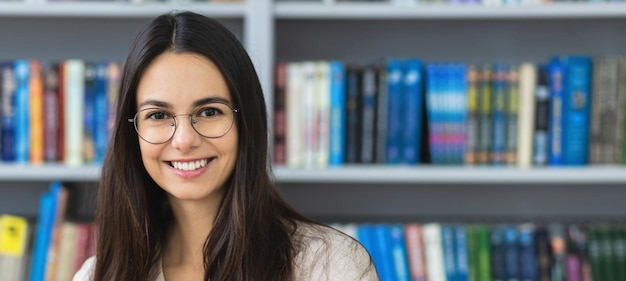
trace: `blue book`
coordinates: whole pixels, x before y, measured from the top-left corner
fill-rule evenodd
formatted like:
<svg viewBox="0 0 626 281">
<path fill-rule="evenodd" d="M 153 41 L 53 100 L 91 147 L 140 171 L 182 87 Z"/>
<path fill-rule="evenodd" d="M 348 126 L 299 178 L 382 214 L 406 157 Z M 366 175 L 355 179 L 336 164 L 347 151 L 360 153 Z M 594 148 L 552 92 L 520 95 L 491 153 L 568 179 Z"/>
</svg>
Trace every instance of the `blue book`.
<svg viewBox="0 0 626 281">
<path fill-rule="evenodd" d="M 493 281 L 506 281 L 506 261 L 505 238 L 505 226 L 497 225 L 492 227 L 490 235 L 492 270 Z"/>
<path fill-rule="evenodd" d="M 520 281 L 534 281 L 539 280 L 538 269 L 538 255 L 536 250 L 537 246 L 534 237 L 535 233 L 535 229 L 534 225 L 530 224 L 522 224 L 519 229 L 520 273 Z"/>
<path fill-rule="evenodd" d="M 345 70 L 343 64 L 338 61 L 329 61 L 330 73 L 330 130 L 329 166 L 342 166 L 344 161 L 345 141 L 345 88 Z"/>
<path fill-rule="evenodd" d="M 357 226 L 357 239 L 365 248 L 369 253 L 371 257 L 375 267 L 382 280 L 382 276 L 383 266 L 381 263 L 383 257 L 380 248 L 378 244 L 376 225 L 367 223 Z"/>
<path fill-rule="evenodd" d="M 469 256 L 467 240 L 468 239 L 466 229 L 466 227 L 462 225 L 458 225 L 454 227 L 454 242 L 456 258 L 455 261 L 456 267 L 455 265 L 456 272 L 454 281 L 468 281 L 470 272 L 469 265 Z"/>
<path fill-rule="evenodd" d="M 429 139 L 431 162 L 434 164 L 442 164 L 445 162 L 443 154 L 444 149 L 443 138 L 444 132 L 442 123 L 441 104 L 441 96 L 443 93 L 442 65 L 438 63 L 430 63 L 426 65 L 426 106 L 429 131 L 428 139 Z"/>
<path fill-rule="evenodd" d="M 387 155 L 386 159 L 388 164 L 398 164 L 402 162 L 402 157 L 401 153 L 403 133 L 404 121 L 405 123 L 403 109 L 402 80 L 404 76 L 403 71 L 403 62 L 397 59 L 391 59 L 387 61 L 387 92 L 388 112 L 387 141 Z"/>
<path fill-rule="evenodd" d="M 97 71 L 95 63 L 85 63 L 84 82 L 84 92 L 83 123 L 83 141 L 84 145 L 82 157 L 86 164 L 92 163 L 96 158 L 96 147 L 95 140 L 97 127 L 95 111 L 96 99 L 96 81 Z"/>
<path fill-rule="evenodd" d="M 94 91 L 95 91 L 94 98 L 94 121 L 95 125 L 94 132 L 94 140 L 96 156 L 95 159 L 96 163 L 102 163 L 108 142 L 108 129 L 109 107 L 108 86 L 107 88 L 108 76 L 107 72 L 108 68 L 108 63 L 98 63 L 96 66 L 96 71 Z"/>
<path fill-rule="evenodd" d="M 592 62 L 589 57 L 581 56 L 569 56 L 564 58 L 565 70 L 563 105 L 563 151 L 565 164 L 579 166 L 588 164 L 589 154 L 590 113 L 592 97 L 591 87 L 592 83 Z"/>
<path fill-rule="evenodd" d="M 17 163 L 28 163 L 30 158 L 29 152 L 30 140 L 29 116 L 30 108 L 29 100 L 30 95 L 29 86 L 30 66 L 30 62 L 26 60 L 15 61 L 15 77 L 16 85 L 14 105 L 15 115 L 14 139 L 15 161 Z"/>
<path fill-rule="evenodd" d="M 451 78 L 451 100 L 453 100 L 450 112 L 451 116 L 451 138 L 450 142 L 452 146 L 450 163 L 460 165 L 464 163 L 465 151 L 465 142 L 467 118 L 468 113 L 467 96 L 468 89 L 467 80 L 467 66 L 463 63 L 455 63 L 450 66 Z"/>
<path fill-rule="evenodd" d="M 391 239 L 391 235 L 389 226 L 382 224 L 378 224 L 374 226 L 374 231 L 375 239 L 377 246 L 378 255 L 374 257 L 374 261 L 377 265 L 377 267 L 380 278 L 381 281 L 396 281 L 396 274 L 394 268 L 394 261 L 392 255 Z"/>
<path fill-rule="evenodd" d="M 447 280 L 451 281 L 455 280 L 457 270 L 456 267 L 455 238 L 453 225 L 445 224 L 441 226 L 441 239 L 443 255 L 443 262 L 446 279 Z"/>
<path fill-rule="evenodd" d="M 395 272 L 395 280 L 400 281 L 409 281 L 410 279 L 407 252 L 405 240 L 404 230 L 404 226 L 400 224 L 394 224 L 389 226 L 390 230 L 391 248 L 392 257 L 393 263 L 393 269 Z"/>
<path fill-rule="evenodd" d="M 505 281 L 514 281 L 519 280 L 520 276 L 520 259 L 517 227 L 510 225 L 505 228 L 504 238 L 505 266 Z"/>
<path fill-rule="evenodd" d="M 15 125 L 14 112 L 15 80 L 14 68 L 12 62 L 4 62 L 1 67 L 1 77 L 2 85 L 1 89 L 2 107 L 2 137 L 0 145 L 2 150 L 2 161 L 7 162 L 11 162 L 15 160 L 14 143 L 14 131 Z"/>
<path fill-rule="evenodd" d="M 492 116 L 493 124 L 492 139 L 491 162 L 494 165 L 504 165 L 506 162 L 506 142 L 507 138 L 506 133 L 507 121 L 507 117 L 506 113 L 507 109 L 507 85 L 508 87 L 507 78 L 507 67 L 503 64 L 495 64 L 493 67 L 493 99 Z"/>
<path fill-rule="evenodd" d="M 420 60 L 416 59 L 409 59 L 405 61 L 405 68 L 403 80 L 404 84 L 402 101 L 403 100 L 404 123 L 403 136 L 403 162 L 410 165 L 415 165 L 419 163 L 420 159 L 422 112 L 422 104 L 423 96 L 422 85 L 423 81 L 422 74 L 422 64 Z"/>
<path fill-rule="evenodd" d="M 563 151 L 563 128 L 564 120 L 563 115 L 564 81 L 564 70 L 562 62 L 558 58 L 554 58 L 549 62 L 548 69 L 549 80 L 550 102 L 551 106 L 550 110 L 549 133 L 549 166 L 559 166 L 564 164 Z"/>
<path fill-rule="evenodd" d="M 61 182 L 53 182 L 51 185 L 50 190 L 41 196 L 40 201 L 36 230 L 35 234 L 32 260 L 31 264 L 30 281 L 38 281 L 45 280 L 47 258 L 52 235 L 53 227 L 55 223 L 57 206 L 57 202 L 61 192 L 62 186 Z"/>
</svg>

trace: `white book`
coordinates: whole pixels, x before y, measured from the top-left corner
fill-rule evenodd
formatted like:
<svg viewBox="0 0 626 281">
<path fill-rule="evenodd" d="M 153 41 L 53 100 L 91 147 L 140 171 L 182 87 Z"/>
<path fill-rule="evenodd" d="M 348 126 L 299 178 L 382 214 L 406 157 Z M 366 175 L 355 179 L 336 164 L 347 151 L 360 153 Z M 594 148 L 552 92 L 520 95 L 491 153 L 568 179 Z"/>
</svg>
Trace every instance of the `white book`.
<svg viewBox="0 0 626 281">
<path fill-rule="evenodd" d="M 438 223 L 428 223 L 423 225 L 422 229 L 423 233 L 427 274 L 429 281 L 446 281 L 446 277 L 444 263 L 444 259 L 442 245 L 442 240 L 441 225 Z"/>
<path fill-rule="evenodd" d="M 83 118 L 84 106 L 84 97 L 85 83 L 84 79 L 85 65 L 82 60 L 73 59 L 65 61 L 64 72 L 64 89 L 65 117 L 65 135 L 64 133 L 65 148 L 64 161 L 67 166 L 79 166 L 83 164 L 83 136 L 84 122 Z"/>
<path fill-rule="evenodd" d="M 287 166 L 294 168 L 302 167 L 303 163 L 303 155 L 304 135 L 302 123 L 303 123 L 301 115 L 302 110 L 301 105 L 301 72 L 302 64 L 297 62 L 292 62 L 287 64 L 286 108 L 285 115 L 286 129 L 286 160 Z"/>
<path fill-rule="evenodd" d="M 537 83 L 537 69 L 534 63 L 521 63 L 519 70 L 519 94 L 518 131 L 517 135 L 518 139 L 517 152 L 517 165 L 521 168 L 528 168 L 532 165 L 533 149 L 534 126 L 535 120 L 535 91 Z"/>
<path fill-rule="evenodd" d="M 320 61 L 315 64 L 315 87 L 314 91 L 315 107 L 314 115 L 316 142 L 314 146 L 314 166 L 317 168 L 323 168 L 328 167 L 329 162 L 330 130 L 330 67 L 328 62 Z"/>
<path fill-rule="evenodd" d="M 302 123 L 304 135 L 303 160 L 303 166 L 306 168 L 313 168 L 315 165 L 315 155 L 317 139 L 316 124 L 316 114 L 315 81 L 315 63 L 311 61 L 307 61 L 302 63 L 301 74 L 301 89 L 300 94 L 302 99 L 301 102 L 300 111 L 302 115 Z"/>
</svg>

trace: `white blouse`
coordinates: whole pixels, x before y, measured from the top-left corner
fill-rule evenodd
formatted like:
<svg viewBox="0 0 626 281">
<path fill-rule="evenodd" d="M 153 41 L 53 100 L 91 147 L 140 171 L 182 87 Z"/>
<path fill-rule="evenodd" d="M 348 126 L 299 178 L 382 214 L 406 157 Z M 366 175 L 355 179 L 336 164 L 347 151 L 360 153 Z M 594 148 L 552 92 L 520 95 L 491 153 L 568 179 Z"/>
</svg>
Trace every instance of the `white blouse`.
<svg viewBox="0 0 626 281">
<path fill-rule="evenodd" d="M 343 233 L 329 227 L 304 224 L 300 224 L 294 238 L 297 254 L 294 261 L 294 271 L 295 281 L 320 281 L 324 280 L 341 281 L 378 281 L 379 277 L 367 251 L 358 241 Z M 89 257 L 75 275 L 72 281 L 91 281 L 95 267 L 95 257 Z M 161 268 L 158 275 L 154 281 L 166 281 Z"/>
</svg>

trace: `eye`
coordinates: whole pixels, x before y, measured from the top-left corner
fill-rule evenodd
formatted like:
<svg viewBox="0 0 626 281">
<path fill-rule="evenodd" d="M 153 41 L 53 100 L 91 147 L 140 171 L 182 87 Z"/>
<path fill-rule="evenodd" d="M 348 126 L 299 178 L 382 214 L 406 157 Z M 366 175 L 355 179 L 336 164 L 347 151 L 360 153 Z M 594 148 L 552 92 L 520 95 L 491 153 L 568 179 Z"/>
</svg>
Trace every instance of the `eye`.
<svg viewBox="0 0 626 281">
<path fill-rule="evenodd" d="M 198 117 L 215 117 L 220 115 L 223 114 L 223 111 L 216 107 L 211 106 L 209 107 L 205 107 L 200 109 L 197 114 Z"/>
<path fill-rule="evenodd" d="M 157 121 L 161 121 L 169 119 L 171 119 L 171 114 L 168 113 L 163 111 L 153 110 L 147 110 L 142 112 L 144 113 L 140 115 L 142 120 Z"/>
</svg>

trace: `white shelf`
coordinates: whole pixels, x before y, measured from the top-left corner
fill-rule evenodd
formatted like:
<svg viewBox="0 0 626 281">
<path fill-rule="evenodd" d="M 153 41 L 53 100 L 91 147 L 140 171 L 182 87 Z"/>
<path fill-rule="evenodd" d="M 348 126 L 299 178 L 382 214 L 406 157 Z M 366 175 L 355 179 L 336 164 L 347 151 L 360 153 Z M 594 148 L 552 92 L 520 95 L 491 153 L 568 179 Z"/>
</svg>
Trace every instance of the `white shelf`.
<svg viewBox="0 0 626 281">
<path fill-rule="evenodd" d="M 411 184 L 430 183 L 453 184 L 507 183 L 522 184 L 561 184 L 594 183 L 599 184 L 626 183 L 626 167 L 589 167 L 539 168 L 523 169 L 503 167 L 444 167 L 422 166 L 417 167 L 399 166 L 348 166 L 339 168 L 317 169 L 297 169 L 282 167 L 274 167 L 274 173 L 278 183 L 345 183 L 354 184 L 365 183 Z M 75 167 L 70 167 L 60 164 L 45 164 L 40 166 L 24 165 L 0 164 L 0 181 L 97 181 L 100 174 L 100 166 L 94 165 Z"/>
<path fill-rule="evenodd" d="M 463 19 L 534 19 L 593 18 L 614 18 L 626 16 L 626 3 L 557 3 L 538 5 L 485 6 L 481 5 L 426 4 L 405 6 L 385 3 L 338 3 L 334 4 L 312 3 L 275 3 L 275 18 L 280 19 L 339 19 L 343 20 L 356 19 L 380 19 L 387 20 L 410 19 L 444 19 L 448 20 Z"/>
<path fill-rule="evenodd" d="M 274 168 L 274 172 L 278 182 L 299 183 L 335 183 L 366 184 L 376 183 L 385 184 L 411 184 L 428 183 L 451 184 L 480 184 L 499 183 L 522 184 L 575 184 L 588 183 L 599 184 L 626 183 L 626 167 L 620 167 L 538 168 L 524 169 L 501 167 L 441 167 L 423 166 L 419 167 L 397 166 L 347 166 L 347 167 L 323 169 L 293 169 L 281 167 Z"/>
<path fill-rule="evenodd" d="M 34 3 L 0 2 L 0 16 L 17 17 L 60 17 L 64 18 L 81 17 L 106 18 L 149 18 L 174 10 L 189 10 L 209 16 L 221 18 L 243 18 L 245 13 L 246 8 L 245 3 L 176 3 L 172 2 L 160 3 L 150 3 L 134 4 L 119 2 L 68 2 Z"/>
<path fill-rule="evenodd" d="M 54 181 L 58 180 L 63 181 L 97 181 L 100 174 L 100 166 L 96 165 L 92 165 L 76 167 L 71 167 L 59 164 L 45 164 L 40 166 L 9 164 L 0 164 L 0 181 L 4 182 L 9 181 L 32 182 L 37 181 Z"/>
</svg>

